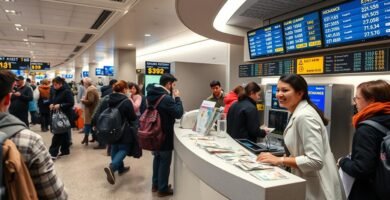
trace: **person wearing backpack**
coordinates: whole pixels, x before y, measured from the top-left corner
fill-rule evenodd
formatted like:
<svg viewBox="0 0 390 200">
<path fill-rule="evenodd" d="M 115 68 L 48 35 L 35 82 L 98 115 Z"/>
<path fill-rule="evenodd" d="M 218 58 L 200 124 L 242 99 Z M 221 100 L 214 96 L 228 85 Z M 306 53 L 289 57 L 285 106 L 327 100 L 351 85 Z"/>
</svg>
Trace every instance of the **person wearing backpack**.
<svg viewBox="0 0 390 200">
<path fill-rule="evenodd" d="M 39 199 L 67 199 L 67 194 L 64 188 L 64 185 L 58 177 L 54 168 L 54 164 L 47 149 L 44 144 L 41 136 L 28 129 L 25 123 L 7 112 L 11 102 L 11 91 L 16 77 L 13 73 L 7 70 L 2 70 L 0 73 L 0 131 L 6 133 L 15 145 L 22 157 L 30 175 Z"/>
<path fill-rule="evenodd" d="M 161 122 L 161 128 L 164 135 L 165 133 L 165 139 L 161 146 L 160 150 L 153 152 L 154 158 L 153 162 L 153 166 L 152 191 L 157 192 L 159 197 L 173 195 L 173 190 L 168 183 L 169 179 L 171 161 L 172 159 L 173 143 L 174 127 L 175 119 L 180 119 L 183 114 L 183 107 L 179 95 L 180 94 L 178 90 L 174 90 L 175 84 L 177 80 L 173 75 L 169 74 L 163 74 L 160 78 L 160 85 L 154 84 L 149 84 L 147 87 L 147 102 L 149 106 L 155 105 L 163 95 L 165 95 L 161 100 L 157 107 L 157 110 L 160 116 Z"/>
<path fill-rule="evenodd" d="M 126 95 L 128 91 L 128 85 L 125 81 L 121 80 L 113 85 L 113 93 L 109 95 L 108 104 L 108 108 L 101 107 L 102 112 L 97 122 L 97 134 L 99 138 L 99 125 L 105 124 L 101 116 L 104 116 L 107 109 L 117 108 L 119 111 L 122 126 L 120 126 L 125 128 L 121 130 L 121 135 L 117 141 L 113 142 L 109 142 L 111 145 L 111 162 L 108 167 L 105 167 L 104 170 L 107 176 L 107 181 L 111 184 L 115 184 L 115 177 L 114 173 L 116 172 L 120 175 L 124 174 L 130 170 L 130 166 L 124 166 L 123 160 L 130 151 L 133 140 L 133 134 L 130 125 L 134 123 L 137 118 L 132 103 Z M 123 126 L 125 122 L 129 126 Z M 110 122 L 113 124 L 116 122 Z"/>
<path fill-rule="evenodd" d="M 390 199 L 390 190 L 388 189 L 390 186 L 390 180 L 386 180 L 387 185 L 378 184 L 383 177 L 383 175 L 377 175 L 383 169 L 380 162 L 380 147 L 385 134 L 370 125 L 361 123 L 366 120 L 371 120 L 380 124 L 390 130 L 390 86 L 386 81 L 380 80 L 370 81 L 359 84 L 357 88 L 356 95 L 353 99 L 359 112 L 353 116 L 353 124 L 356 129 L 353 139 L 352 150 L 351 155 L 339 159 L 338 164 L 343 171 L 355 179 L 350 192 L 348 199 L 353 200 L 368 200 L 366 199 L 374 200 L 379 199 L 386 200 Z M 390 171 L 387 171 L 387 177 L 389 177 Z M 387 187 L 387 190 L 383 191 L 383 187 Z"/>
</svg>

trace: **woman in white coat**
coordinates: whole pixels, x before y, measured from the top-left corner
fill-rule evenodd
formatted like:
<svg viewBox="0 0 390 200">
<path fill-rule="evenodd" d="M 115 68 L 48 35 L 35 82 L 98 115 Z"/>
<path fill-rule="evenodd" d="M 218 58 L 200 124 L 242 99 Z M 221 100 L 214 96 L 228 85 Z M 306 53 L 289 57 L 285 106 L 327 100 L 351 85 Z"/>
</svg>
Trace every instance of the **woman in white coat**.
<svg viewBox="0 0 390 200">
<path fill-rule="evenodd" d="M 327 131 L 325 126 L 329 122 L 324 116 L 322 111 L 310 101 L 308 94 L 308 87 L 306 81 L 299 75 L 292 74 L 281 76 L 277 85 L 277 92 L 276 96 L 279 102 L 280 106 L 285 108 L 291 113 L 290 118 L 283 135 L 286 148 L 286 155 L 282 157 L 276 157 L 269 153 L 262 153 L 258 156 L 258 160 L 265 163 L 269 163 L 276 165 L 290 167 L 292 173 L 306 180 L 306 200 L 334 200 L 345 199 L 337 169 L 334 157 L 330 148 Z"/>
</svg>

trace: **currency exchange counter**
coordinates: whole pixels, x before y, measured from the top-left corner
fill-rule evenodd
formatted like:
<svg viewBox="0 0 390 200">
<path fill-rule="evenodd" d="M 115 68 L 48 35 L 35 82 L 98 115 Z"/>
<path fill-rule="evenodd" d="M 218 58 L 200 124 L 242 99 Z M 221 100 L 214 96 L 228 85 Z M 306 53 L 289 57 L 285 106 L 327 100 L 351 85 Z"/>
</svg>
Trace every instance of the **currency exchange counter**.
<svg viewBox="0 0 390 200">
<path fill-rule="evenodd" d="M 176 126 L 174 140 L 175 149 L 174 160 L 174 185 L 175 191 L 173 199 L 178 200 L 221 200 L 225 199 L 240 200 L 244 199 L 247 200 L 301 200 L 305 199 L 305 180 L 276 167 L 274 168 L 287 178 L 279 180 L 262 180 L 255 177 L 245 171 L 197 146 L 196 142 L 193 137 L 188 136 L 196 133 L 189 129 L 182 129 Z M 214 137 L 215 142 L 221 144 L 228 146 L 235 150 L 245 149 L 227 135 L 226 137 Z"/>
</svg>

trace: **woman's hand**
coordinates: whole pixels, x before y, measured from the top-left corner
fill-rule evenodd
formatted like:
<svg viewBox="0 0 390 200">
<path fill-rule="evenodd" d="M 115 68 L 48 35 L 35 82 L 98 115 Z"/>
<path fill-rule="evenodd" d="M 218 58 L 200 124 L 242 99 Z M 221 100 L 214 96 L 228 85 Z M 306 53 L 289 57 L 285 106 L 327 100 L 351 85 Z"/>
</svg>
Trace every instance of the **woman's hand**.
<svg viewBox="0 0 390 200">
<path fill-rule="evenodd" d="M 257 157 L 257 161 L 259 161 L 263 163 L 269 163 L 273 165 L 280 165 L 284 164 L 280 162 L 282 162 L 280 157 L 277 157 L 273 155 L 272 154 L 267 152 L 268 153 L 259 153 L 261 154 Z"/>
</svg>

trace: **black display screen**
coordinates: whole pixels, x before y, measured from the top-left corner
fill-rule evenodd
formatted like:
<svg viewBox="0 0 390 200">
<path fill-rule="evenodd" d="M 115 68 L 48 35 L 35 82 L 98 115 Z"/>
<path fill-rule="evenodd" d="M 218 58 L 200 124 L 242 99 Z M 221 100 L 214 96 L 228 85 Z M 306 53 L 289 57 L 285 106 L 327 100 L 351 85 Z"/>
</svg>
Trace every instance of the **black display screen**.
<svg viewBox="0 0 390 200">
<path fill-rule="evenodd" d="M 0 57 L 0 69 L 11 70 L 27 70 L 30 66 L 30 58 L 16 57 Z"/>
<path fill-rule="evenodd" d="M 50 70 L 50 63 L 38 62 L 31 62 L 31 65 L 30 66 L 31 70 Z"/>
<path fill-rule="evenodd" d="M 390 0 L 352 0 L 352 1 L 328 8 L 321 11 L 322 15 L 322 24 L 324 35 L 324 43 L 325 47 L 341 45 L 374 39 L 383 38 L 385 39 L 390 37 Z"/>
<path fill-rule="evenodd" d="M 278 111 L 270 110 L 269 113 L 268 123 L 268 127 L 272 128 L 276 128 L 275 129 L 272 133 L 279 135 L 283 135 L 283 133 L 287 125 L 288 121 L 288 112 L 284 111 Z"/>
<path fill-rule="evenodd" d="M 285 39 L 286 49 L 286 53 L 317 48 L 321 48 L 322 46 L 321 26 L 318 12 L 313 12 L 300 17 L 288 20 L 284 22 L 283 21 Z"/>
<path fill-rule="evenodd" d="M 324 72 L 329 74 L 334 73 L 342 73 L 365 72 L 371 72 L 388 71 L 388 49 L 378 49 L 376 50 L 372 50 L 360 51 L 330 55 L 325 56 L 324 60 L 325 64 L 325 70 Z"/>
<path fill-rule="evenodd" d="M 240 78 L 247 77 L 258 77 L 262 75 L 263 73 L 261 67 L 260 69 L 258 64 L 244 64 L 239 66 L 239 76 Z"/>
<path fill-rule="evenodd" d="M 250 57 L 252 59 L 259 58 L 259 57 L 275 55 L 284 53 L 284 43 L 282 25 L 280 24 L 275 24 L 265 27 L 261 28 L 248 32 L 247 37 L 248 35 L 248 42 Z"/>
</svg>

